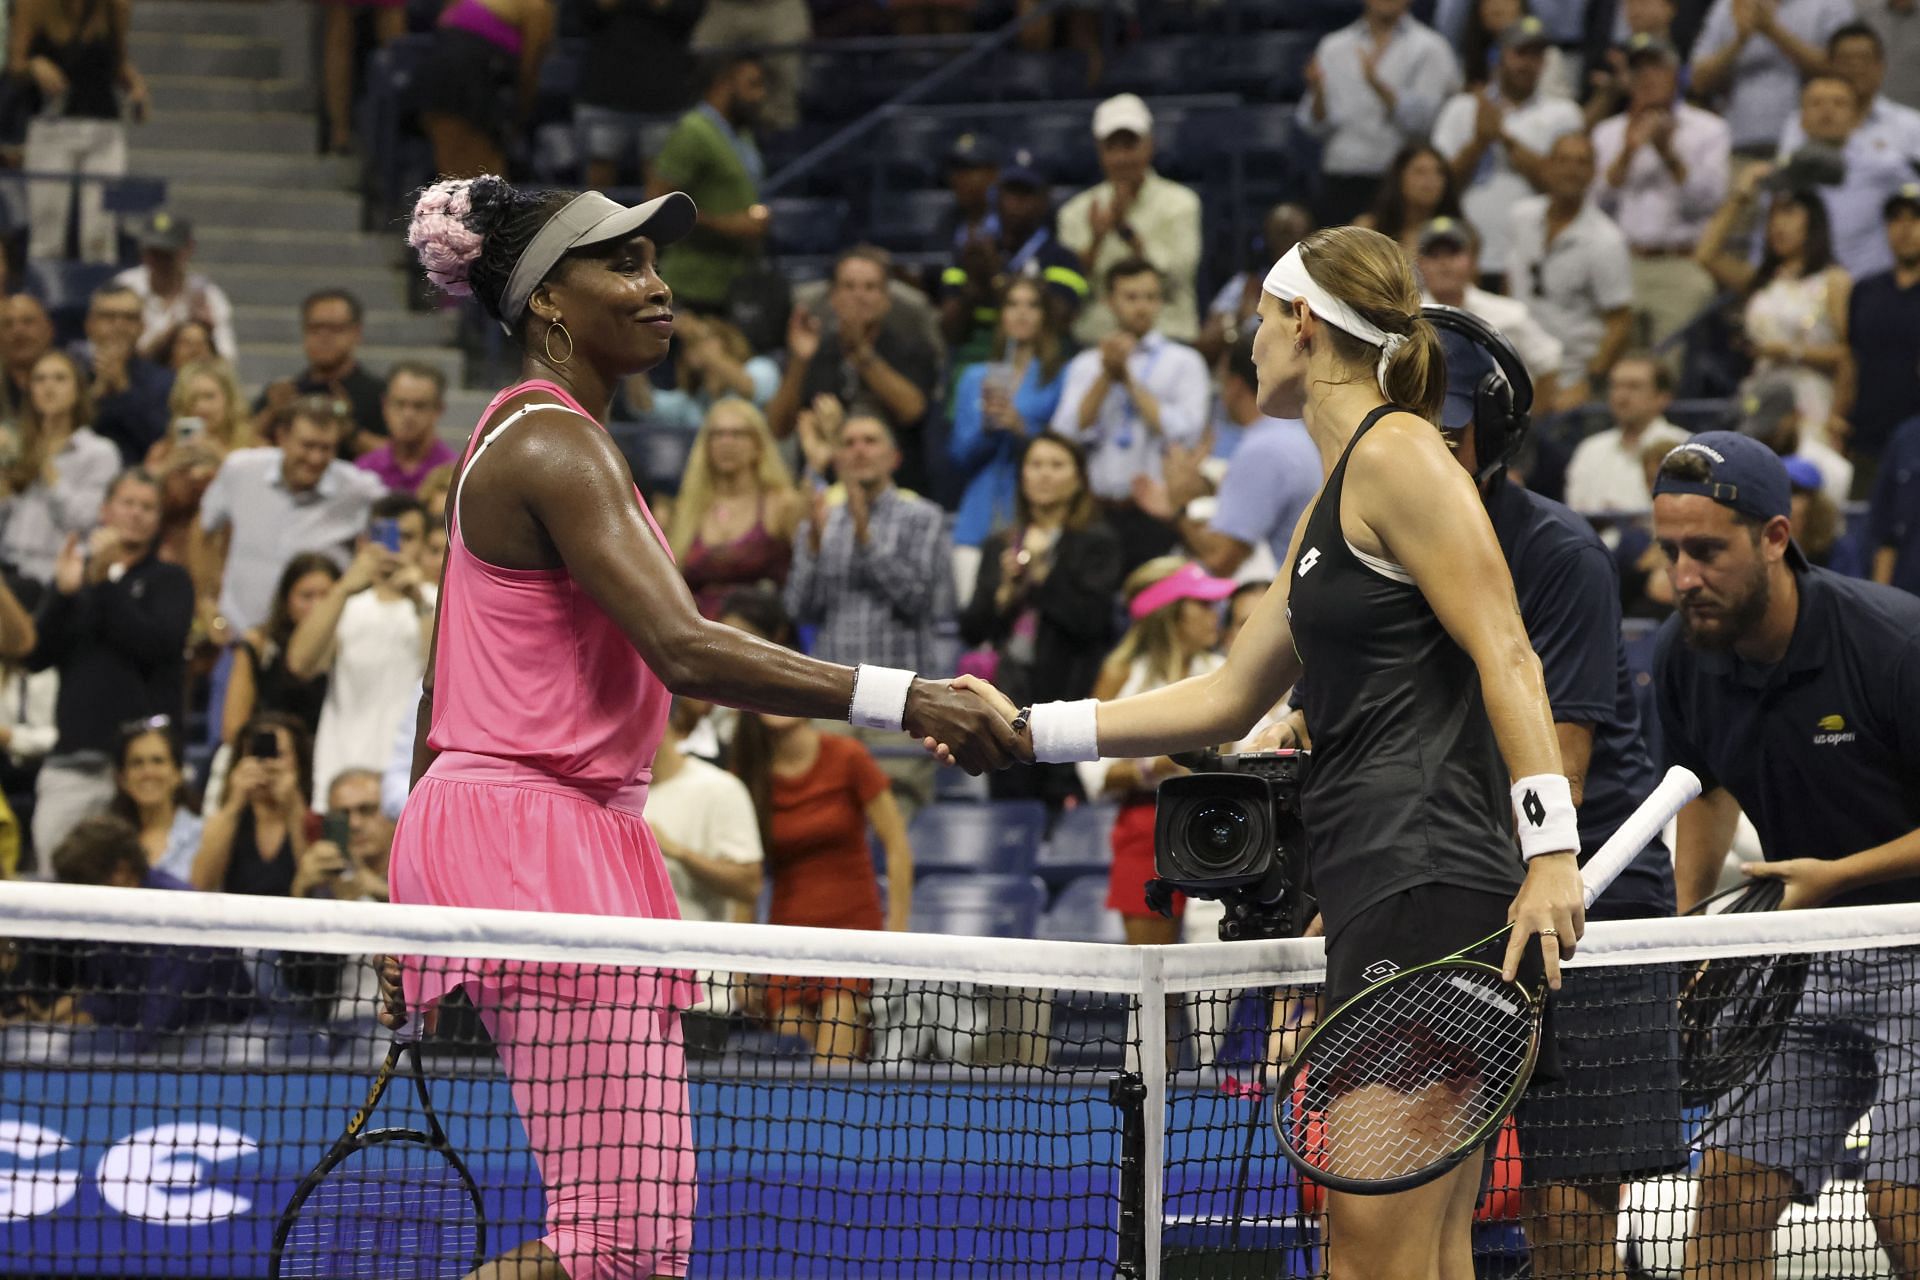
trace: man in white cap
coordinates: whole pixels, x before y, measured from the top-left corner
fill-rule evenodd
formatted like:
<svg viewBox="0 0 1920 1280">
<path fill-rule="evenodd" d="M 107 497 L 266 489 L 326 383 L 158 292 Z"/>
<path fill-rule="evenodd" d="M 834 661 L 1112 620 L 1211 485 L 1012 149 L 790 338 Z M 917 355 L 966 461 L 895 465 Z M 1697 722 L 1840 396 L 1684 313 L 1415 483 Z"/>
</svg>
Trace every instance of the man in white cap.
<svg viewBox="0 0 1920 1280">
<path fill-rule="evenodd" d="M 1191 189 L 1162 177 L 1153 168 L 1152 114 L 1139 96 L 1126 92 L 1103 101 L 1094 112 L 1092 127 L 1106 181 L 1069 199 L 1058 214 L 1058 236 L 1061 243 L 1078 254 L 1089 279 L 1103 279 L 1110 266 L 1127 259 L 1144 258 L 1158 270 L 1168 291 L 1160 328 L 1166 336 L 1189 344 L 1198 337 L 1200 326 L 1193 281 L 1200 254 L 1202 218 L 1199 198 Z M 1095 297 L 1083 311 L 1073 332 L 1083 346 L 1097 343 L 1115 328 L 1115 320 L 1103 297 Z"/>
</svg>

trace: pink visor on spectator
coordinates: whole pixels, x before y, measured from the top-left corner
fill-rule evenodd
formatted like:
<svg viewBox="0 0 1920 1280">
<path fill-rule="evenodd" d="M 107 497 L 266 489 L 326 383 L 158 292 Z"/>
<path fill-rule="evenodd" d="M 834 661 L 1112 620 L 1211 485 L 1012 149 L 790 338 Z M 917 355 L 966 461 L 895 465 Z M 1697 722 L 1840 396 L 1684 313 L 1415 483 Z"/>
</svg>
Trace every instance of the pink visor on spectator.
<svg viewBox="0 0 1920 1280">
<path fill-rule="evenodd" d="M 1165 578 L 1142 590 L 1129 604 L 1129 616 L 1137 621 L 1170 604 L 1183 599 L 1192 599 L 1212 602 L 1227 598 L 1237 587 L 1233 580 L 1211 576 L 1198 564 L 1189 563 Z"/>
</svg>

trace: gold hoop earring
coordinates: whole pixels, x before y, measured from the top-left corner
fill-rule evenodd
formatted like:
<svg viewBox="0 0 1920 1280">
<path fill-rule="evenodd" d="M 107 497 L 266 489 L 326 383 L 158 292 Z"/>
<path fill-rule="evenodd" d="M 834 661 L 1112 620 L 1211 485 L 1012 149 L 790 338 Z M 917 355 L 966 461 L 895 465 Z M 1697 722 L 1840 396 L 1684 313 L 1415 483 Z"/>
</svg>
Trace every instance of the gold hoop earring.
<svg viewBox="0 0 1920 1280">
<path fill-rule="evenodd" d="M 551 324 L 546 332 L 543 344 L 547 361 L 551 365 L 564 365 L 570 361 L 575 349 L 575 345 L 570 333 L 561 321 L 557 320 Z M 556 331 L 565 337 L 568 349 L 566 356 L 556 358 L 552 350 L 552 339 Z"/>
</svg>

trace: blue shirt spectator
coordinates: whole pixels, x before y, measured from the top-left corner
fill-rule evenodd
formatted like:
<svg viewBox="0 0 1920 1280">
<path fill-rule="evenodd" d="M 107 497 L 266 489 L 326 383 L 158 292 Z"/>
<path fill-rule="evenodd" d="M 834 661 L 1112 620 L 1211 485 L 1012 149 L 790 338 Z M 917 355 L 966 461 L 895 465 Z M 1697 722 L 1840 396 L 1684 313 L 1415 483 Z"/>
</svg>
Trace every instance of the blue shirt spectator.
<svg viewBox="0 0 1920 1280">
<path fill-rule="evenodd" d="M 1872 579 L 1920 596 L 1920 418 L 1910 418 L 1896 430 L 1883 456 L 1869 511 L 1867 531 L 1872 560 Z"/>
<path fill-rule="evenodd" d="M 1065 359 L 1062 313 L 1048 307 L 1044 283 L 1023 277 L 1008 286 L 999 307 L 992 361 L 970 365 L 960 375 L 953 401 L 953 427 L 947 451 L 965 486 L 951 536 L 955 547 L 977 547 L 992 533 L 1013 519 L 1017 481 L 1015 458 L 1025 437 L 1047 430 L 1061 400 Z M 967 599 L 971 592 L 963 589 L 959 598 Z"/>
</svg>

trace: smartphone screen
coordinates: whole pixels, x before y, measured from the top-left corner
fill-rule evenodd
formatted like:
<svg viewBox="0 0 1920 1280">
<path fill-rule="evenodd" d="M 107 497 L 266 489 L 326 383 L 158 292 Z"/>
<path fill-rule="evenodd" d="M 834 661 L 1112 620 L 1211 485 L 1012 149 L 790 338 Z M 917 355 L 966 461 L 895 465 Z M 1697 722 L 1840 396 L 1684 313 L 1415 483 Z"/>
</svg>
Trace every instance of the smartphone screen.
<svg viewBox="0 0 1920 1280">
<path fill-rule="evenodd" d="M 328 812 L 323 821 L 323 838 L 339 847 L 343 852 L 347 849 L 350 839 L 349 819 L 347 814 L 340 812 Z"/>
<path fill-rule="evenodd" d="M 398 520 L 389 517 L 372 520 L 370 528 L 370 537 L 373 542 L 390 552 L 398 552 L 400 548 L 400 529 Z"/>
</svg>

